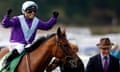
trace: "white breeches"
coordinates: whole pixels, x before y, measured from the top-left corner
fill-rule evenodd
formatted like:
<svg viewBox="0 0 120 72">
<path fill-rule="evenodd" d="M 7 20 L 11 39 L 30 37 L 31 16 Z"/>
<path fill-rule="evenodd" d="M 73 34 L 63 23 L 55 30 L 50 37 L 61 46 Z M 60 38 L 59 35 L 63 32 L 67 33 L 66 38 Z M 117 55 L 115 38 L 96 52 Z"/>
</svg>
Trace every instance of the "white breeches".
<svg viewBox="0 0 120 72">
<path fill-rule="evenodd" d="M 25 44 L 19 43 L 10 43 L 10 47 L 9 50 L 11 53 L 14 49 L 18 49 L 16 50 L 20 53 L 22 53 L 22 52 L 24 49 Z"/>
</svg>

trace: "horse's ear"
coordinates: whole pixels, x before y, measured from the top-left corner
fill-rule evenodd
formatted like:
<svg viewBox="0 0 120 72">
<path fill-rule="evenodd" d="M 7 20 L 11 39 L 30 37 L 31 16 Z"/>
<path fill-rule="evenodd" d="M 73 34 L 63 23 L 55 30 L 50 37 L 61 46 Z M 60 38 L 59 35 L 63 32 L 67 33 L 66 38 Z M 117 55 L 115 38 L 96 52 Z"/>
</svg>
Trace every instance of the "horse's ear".
<svg viewBox="0 0 120 72">
<path fill-rule="evenodd" d="M 60 36 L 61 34 L 61 30 L 60 26 L 57 30 L 57 35 Z"/>
<path fill-rule="evenodd" d="M 66 30 L 65 27 L 62 31 L 62 36 L 63 34 L 65 38 L 66 36 Z"/>
</svg>

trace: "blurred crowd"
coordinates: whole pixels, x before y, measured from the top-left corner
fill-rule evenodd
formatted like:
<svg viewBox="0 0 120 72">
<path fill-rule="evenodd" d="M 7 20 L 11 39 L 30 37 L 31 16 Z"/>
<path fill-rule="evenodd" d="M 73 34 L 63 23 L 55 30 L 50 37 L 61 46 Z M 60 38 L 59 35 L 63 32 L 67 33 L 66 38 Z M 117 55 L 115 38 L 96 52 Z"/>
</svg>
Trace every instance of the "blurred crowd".
<svg viewBox="0 0 120 72">
<path fill-rule="evenodd" d="M 120 48 L 118 44 L 116 42 L 111 50 L 111 55 L 112 55 L 119 59 L 120 61 Z"/>
</svg>

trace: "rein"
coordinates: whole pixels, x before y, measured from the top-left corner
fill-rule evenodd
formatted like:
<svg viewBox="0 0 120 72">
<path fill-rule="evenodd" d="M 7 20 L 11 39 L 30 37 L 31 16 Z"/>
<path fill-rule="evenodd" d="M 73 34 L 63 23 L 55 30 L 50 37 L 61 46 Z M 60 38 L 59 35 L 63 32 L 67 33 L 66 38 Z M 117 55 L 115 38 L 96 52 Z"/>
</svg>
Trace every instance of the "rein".
<svg viewBox="0 0 120 72">
<path fill-rule="evenodd" d="M 26 63 L 28 72 L 32 72 L 30 62 L 30 56 L 28 52 L 26 55 Z"/>
</svg>

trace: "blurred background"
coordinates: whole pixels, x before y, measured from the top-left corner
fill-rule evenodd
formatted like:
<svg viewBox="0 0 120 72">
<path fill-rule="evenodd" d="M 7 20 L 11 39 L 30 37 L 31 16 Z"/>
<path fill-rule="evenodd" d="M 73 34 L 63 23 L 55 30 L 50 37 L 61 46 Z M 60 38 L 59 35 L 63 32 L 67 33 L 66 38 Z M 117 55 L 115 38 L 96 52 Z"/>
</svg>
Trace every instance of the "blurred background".
<svg viewBox="0 0 120 72">
<path fill-rule="evenodd" d="M 62 24 L 66 26 L 74 26 L 87 27 L 91 28 L 92 32 L 96 34 L 106 33 L 111 33 L 113 32 L 118 33 L 120 30 L 119 26 L 120 24 L 120 4 L 119 6 L 120 0 L 58 0 L 32 0 L 34 1 L 38 4 L 39 8 L 37 14 L 37 16 L 44 20 L 46 20 L 51 16 L 53 11 L 55 10 L 59 11 L 60 14 L 58 24 Z M 13 10 L 13 11 L 12 15 L 16 15 L 21 14 L 21 9 L 22 3 L 26 0 L 19 0 L 21 1 L 15 0 L 1 0 L 0 3 L 0 21 L 3 17 L 3 16 L 8 8 L 12 8 Z M 107 30 L 106 28 L 107 26 Z M 98 31 L 99 29 L 99 33 Z"/>
<path fill-rule="evenodd" d="M 52 16 L 52 12 L 54 11 L 58 11 L 59 13 L 58 21 L 55 27 L 49 31 L 43 31 L 39 30 L 37 35 L 36 39 L 41 36 L 43 36 L 52 32 L 55 32 L 57 27 L 60 26 L 63 28 L 66 28 L 67 34 L 67 38 L 78 46 L 79 50 L 78 54 L 83 61 L 86 67 L 86 65 L 90 57 L 94 55 L 99 52 L 97 47 L 96 46 L 96 45 L 101 37 L 109 37 L 112 41 L 113 42 L 118 43 L 119 46 L 120 44 L 120 4 L 120 0 L 31 0 L 34 1 L 38 4 L 39 8 L 37 12 L 37 16 L 41 19 L 45 21 L 46 21 Z M 0 3 L 0 22 L 6 13 L 6 11 L 8 8 L 12 8 L 13 10 L 12 16 L 18 15 L 21 14 L 21 7 L 23 2 L 27 0 L 1 0 Z M 0 24 L 0 45 L 1 47 L 8 46 L 9 43 L 10 29 L 4 29 Z M 4 36 L 5 38 L 2 37 Z"/>
</svg>

